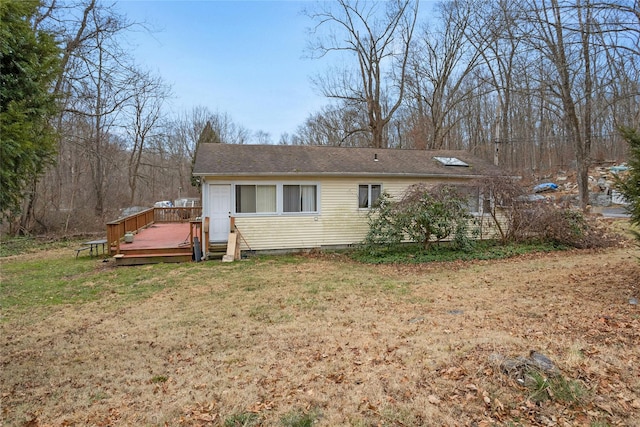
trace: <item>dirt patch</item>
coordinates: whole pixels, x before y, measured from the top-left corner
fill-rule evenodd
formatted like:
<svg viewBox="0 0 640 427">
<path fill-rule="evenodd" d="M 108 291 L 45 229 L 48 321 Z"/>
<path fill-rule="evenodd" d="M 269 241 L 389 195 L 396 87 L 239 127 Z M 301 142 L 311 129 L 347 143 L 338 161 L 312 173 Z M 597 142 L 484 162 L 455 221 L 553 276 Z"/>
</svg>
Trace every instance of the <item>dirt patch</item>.
<svg viewBox="0 0 640 427">
<path fill-rule="evenodd" d="M 489 425 L 640 425 L 640 314 L 636 299 L 640 297 L 640 269 L 637 250 L 631 248 L 602 251 L 577 251 L 520 257 L 503 261 L 437 264 L 414 266 L 376 266 L 357 264 L 339 256 L 302 256 L 286 262 L 277 259 L 255 260 L 226 265 L 211 261 L 189 268 L 177 266 L 169 275 L 172 285 L 133 305 L 111 304 L 108 297 L 96 302 L 52 308 L 44 320 L 13 318 L 0 325 L 2 412 L 5 425 L 222 425 L 232 414 L 256 413 L 264 425 L 277 425 L 283 416 L 294 411 L 314 411 L 318 425 L 476 426 Z M 533 399 L 531 389 L 506 374 L 493 361 L 496 354 L 511 357 L 526 356 L 533 349 L 552 359 L 562 374 L 585 392 L 578 400 L 567 402 L 557 398 Z M 154 269 L 149 269 L 149 280 L 154 280 Z"/>
</svg>

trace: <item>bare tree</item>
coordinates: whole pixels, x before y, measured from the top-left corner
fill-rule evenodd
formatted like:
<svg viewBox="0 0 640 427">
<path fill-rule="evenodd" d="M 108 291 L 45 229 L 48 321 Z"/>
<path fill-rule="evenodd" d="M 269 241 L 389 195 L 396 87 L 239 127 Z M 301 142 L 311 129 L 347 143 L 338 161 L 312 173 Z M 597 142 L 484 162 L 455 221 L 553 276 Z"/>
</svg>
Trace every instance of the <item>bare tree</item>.
<svg viewBox="0 0 640 427">
<path fill-rule="evenodd" d="M 316 43 L 310 46 L 312 52 L 319 58 L 335 51 L 351 55 L 358 61 L 355 69 L 333 70 L 323 77 L 317 77 L 315 84 L 325 96 L 343 102 L 346 106 L 361 108 L 366 111 L 367 119 L 366 127 L 351 130 L 370 133 L 372 147 L 386 147 L 385 128 L 402 102 L 404 94 L 409 51 L 417 18 L 418 2 L 411 0 L 395 0 L 383 3 L 338 0 L 336 9 L 330 7 L 335 4 L 324 3 L 319 9 L 306 14 L 316 23 L 314 34 L 317 36 Z M 390 73 L 396 67 L 395 78 L 390 78 L 386 73 Z M 382 3 L 387 7 L 384 11 L 379 10 Z M 328 32 L 321 35 L 321 30 L 326 28 Z"/>
<path fill-rule="evenodd" d="M 444 149 L 447 138 L 456 127 L 463 116 L 458 108 L 461 103 L 476 95 L 477 87 L 472 84 L 473 80 L 468 78 L 478 66 L 482 51 L 467 41 L 467 33 L 472 22 L 472 17 L 476 14 L 475 1 L 461 1 L 442 3 L 439 8 L 441 18 L 431 28 L 426 27 L 414 53 L 415 58 L 412 62 L 413 80 L 411 86 L 418 108 L 418 122 L 429 129 L 420 133 L 428 139 L 421 148 L 436 149 Z"/>
<path fill-rule="evenodd" d="M 80 102 L 74 112 L 85 115 L 92 124 L 92 133 L 87 136 L 86 142 L 89 155 L 92 175 L 92 181 L 96 199 L 95 212 L 97 216 L 102 216 L 104 212 L 106 187 L 110 168 L 113 164 L 111 159 L 106 155 L 110 142 L 110 135 L 115 129 L 116 123 L 123 108 L 135 93 L 133 89 L 135 81 L 135 75 L 130 68 L 130 64 L 123 61 L 127 57 L 114 38 L 110 37 L 108 33 L 97 31 L 93 40 L 92 51 L 79 58 L 82 67 L 87 74 L 88 78 L 83 80 L 78 88 L 77 98 Z M 114 26 L 114 31 L 125 29 L 123 23 L 114 21 L 112 17 L 101 15 L 94 9 L 91 15 L 92 24 L 97 28 L 108 26 Z"/>
<path fill-rule="evenodd" d="M 578 186 L 581 206 L 585 209 L 588 203 L 588 173 L 592 140 L 592 129 L 593 61 L 592 51 L 593 23 L 593 10 L 590 0 L 582 1 L 541 0 L 528 2 L 528 25 L 533 31 L 533 37 L 529 37 L 528 41 L 538 55 L 541 61 L 549 65 L 547 69 L 550 73 L 543 83 L 549 93 L 556 97 L 560 104 L 566 137 L 571 142 L 576 162 Z"/>
<path fill-rule="evenodd" d="M 158 76 L 153 76 L 148 72 L 137 72 L 133 89 L 133 95 L 129 107 L 130 122 L 124 129 L 128 136 L 129 148 L 128 171 L 128 180 L 130 192 L 129 204 L 133 206 L 135 198 L 138 181 L 140 177 L 140 166 L 150 138 L 154 138 L 154 134 L 160 131 L 159 125 L 162 118 L 164 104 L 169 96 L 169 89 Z"/>
<path fill-rule="evenodd" d="M 291 141 L 293 145 L 315 145 L 338 146 L 366 146 L 367 142 L 362 133 L 353 129 L 362 129 L 362 123 L 366 121 L 366 117 L 361 114 L 361 110 L 343 105 L 329 105 L 324 107 L 318 112 L 310 115 L 303 124 L 298 127 Z"/>
<path fill-rule="evenodd" d="M 272 138 L 270 133 L 262 130 L 259 130 L 254 133 L 254 138 L 258 144 L 271 144 L 272 142 Z"/>
<path fill-rule="evenodd" d="M 174 144 L 186 158 L 192 159 L 195 153 L 195 150 L 198 140 L 208 122 L 219 138 L 222 143 L 237 144 L 244 144 L 250 142 L 250 132 L 242 126 L 234 122 L 232 118 L 226 113 L 212 112 L 206 107 L 202 106 L 196 106 L 189 111 L 183 112 L 177 115 L 172 124 L 173 131 L 172 138 Z"/>
<path fill-rule="evenodd" d="M 205 106 L 196 106 L 189 111 L 183 112 L 176 116 L 170 125 L 171 129 L 168 138 L 164 143 L 163 150 L 173 159 L 173 163 L 177 165 L 178 179 L 181 188 L 187 188 L 191 183 L 191 165 L 194 158 L 197 145 L 205 129 L 208 125 L 221 143 L 244 144 L 250 142 L 250 133 L 246 128 L 234 122 L 227 113 L 213 113 Z"/>
<path fill-rule="evenodd" d="M 216 112 L 214 113 L 210 113 L 208 121 L 210 121 L 213 128 L 220 138 L 221 142 L 231 144 L 244 144 L 249 143 L 251 139 L 251 135 L 249 130 L 243 126 L 235 122 L 230 115 L 225 112 Z M 270 135 L 268 138 L 268 143 L 272 142 Z"/>
<path fill-rule="evenodd" d="M 134 25 L 116 11 L 113 6 L 106 6 L 97 0 L 84 0 L 73 2 L 51 0 L 43 6 L 37 23 L 44 28 L 49 28 L 56 32 L 63 49 L 61 72 L 52 90 L 57 94 L 63 113 L 59 118 L 57 124 L 60 134 L 68 137 L 59 141 L 60 152 L 80 154 L 86 161 L 91 172 L 89 180 L 93 187 L 94 208 L 96 215 L 101 216 L 104 211 L 106 193 L 109 181 L 113 178 L 114 160 L 109 158 L 117 144 L 112 133 L 115 129 L 123 107 L 132 94 L 133 80 L 130 58 L 121 47 L 121 36 Z M 74 197 L 67 201 L 67 210 L 73 210 Z M 79 150 L 64 148 L 68 143 L 75 144 Z M 77 181 L 78 177 L 70 176 L 71 182 Z M 73 123 L 69 129 L 62 128 Z"/>
<path fill-rule="evenodd" d="M 518 71 L 519 47 L 522 43 L 522 38 L 516 23 L 517 9 L 510 0 L 480 0 L 475 2 L 478 13 L 474 15 L 475 20 L 465 30 L 469 41 L 481 56 L 488 82 L 492 87 L 498 102 L 498 111 L 493 138 L 498 143 L 511 140 L 511 122 L 513 93 L 516 89 L 515 75 Z"/>
<path fill-rule="evenodd" d="M 600 1 L 591 1 L 592 8 L 599 13 L 604 12 L 613 18 L 603 22 L 603 32 L 608 34 L 611 38 L 612 43 L 606 43 L 610 46 L 613 45 L 629 52 L 636 57 L 640 56 L 640 0 L 614 0 L 610 1 L 602 0 Z"/>
</svg>

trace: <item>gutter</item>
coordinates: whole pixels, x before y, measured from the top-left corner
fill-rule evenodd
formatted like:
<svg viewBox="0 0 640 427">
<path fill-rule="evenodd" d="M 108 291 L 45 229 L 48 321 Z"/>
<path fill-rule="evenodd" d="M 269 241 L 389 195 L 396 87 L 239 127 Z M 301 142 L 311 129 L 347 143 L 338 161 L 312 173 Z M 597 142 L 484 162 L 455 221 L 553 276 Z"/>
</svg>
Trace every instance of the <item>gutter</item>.
<svg viewBox="0 0 640 427">
<path fill-rule="evenodd" d="M 275 172 L 259 173 L 250 173 L 245 172 L 241 173 L 211 174 L 213 173 L 193 173 L 192 175 L 198 177 L 216 177 L 220 178 L 231 177 L 374 177 L 419 178 L 459 178 L 464 179 L 485 178 L 491 175 L 479 174 L 441 174 L 431 173 L 427 174 L 405 173 L 377 173 L 373 172 L 367 173 L 358 172 L 324 173 Z M 522 176 L 512 176 L 504 175 L 504 177 L 520 180 Z"/>
</svg>

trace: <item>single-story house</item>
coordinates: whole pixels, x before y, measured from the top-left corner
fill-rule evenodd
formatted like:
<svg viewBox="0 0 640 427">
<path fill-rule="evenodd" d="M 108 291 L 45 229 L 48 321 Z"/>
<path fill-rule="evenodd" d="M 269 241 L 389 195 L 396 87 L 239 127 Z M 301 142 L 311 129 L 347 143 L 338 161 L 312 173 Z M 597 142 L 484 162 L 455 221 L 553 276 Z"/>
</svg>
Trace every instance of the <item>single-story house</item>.
<svg viewBox="0 0 640 427">
<path fill-rule="evenodd" d="M 469 185 L 476 180 L 500 172 L 494 165 L 465 151 L 438 151 L 310 146 L 260 145 L 239 145 L 215 143 L 201 143 L 197 149 L 193 173 L 201 181 L 203 222 L 208 225 L 208 240 L 213 243 L 226 243 L 230 232 L 230 217 L 242 237 L 240 241 L 242 248 L 260 251 L 342 247 L 362 242 L 368 230 L 367 214 L 378 195 L 385 191 L 393 197 L 399 197 L 411 185 L 419 183 L 449 183 L 453 185 Z M 470 210 L 478 215 L 482 214 L 483 204 L 482 195 L 471 189 L 469 193 L 471 197 Z"/>
</svg>

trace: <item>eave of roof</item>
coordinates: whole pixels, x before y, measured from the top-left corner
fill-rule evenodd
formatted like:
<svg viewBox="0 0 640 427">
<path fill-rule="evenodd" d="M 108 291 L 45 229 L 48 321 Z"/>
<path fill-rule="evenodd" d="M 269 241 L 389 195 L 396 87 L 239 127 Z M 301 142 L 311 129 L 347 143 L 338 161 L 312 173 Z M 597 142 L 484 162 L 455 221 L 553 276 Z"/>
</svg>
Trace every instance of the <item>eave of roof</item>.
<svg viewBox="0 0 640 427">
<path fill-rule="evenodd" d="M 204 177 L 244 177 L 248 176 L 263 177 L 331 177 L 339 178 L 342 177 L 380 177 L 378 176 L 405 178 L 440 178 L 444 177 L 451 178 L 478 178 L 483 175 L 466 174 L 418 173 L 355 173 L 350 172 L 344 173 L 333 172 L 321 173 L 293 172 L 273 172 L 271 173 L 223 173 L 219 174 L 211 173 L 193 173 L 193 176 Z"/>
</svg>

